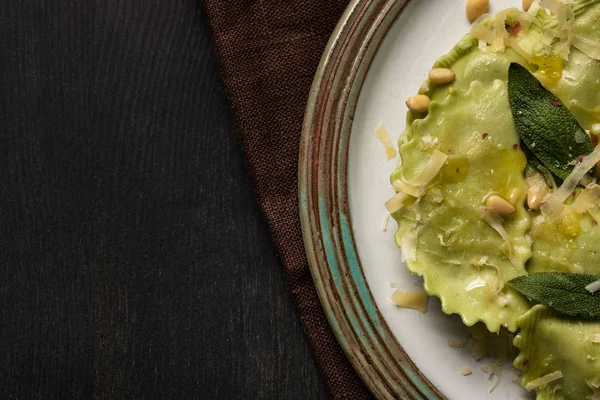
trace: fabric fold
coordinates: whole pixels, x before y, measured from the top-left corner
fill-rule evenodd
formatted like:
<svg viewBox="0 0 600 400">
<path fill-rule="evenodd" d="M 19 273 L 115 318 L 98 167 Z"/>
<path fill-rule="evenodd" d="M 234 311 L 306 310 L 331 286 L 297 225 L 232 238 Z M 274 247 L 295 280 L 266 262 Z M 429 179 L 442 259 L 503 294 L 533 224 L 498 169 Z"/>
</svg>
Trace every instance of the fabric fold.
<svg viewBox="0 0 600 400">
<path fill-rule="evenodd" d="M 264 1 L 260 0 L 204 0 L 204 8 L 212 33 L 221 73 L 232 109 L 237 131 L 241 139 L 247 164 L 257 198 L 267 220 L 272 238 L 288 274 L 289 286 L 293 293 L 305 331 L 311 343 L 317 363 L 324 376 L 332 397 L 338 399 L 371 399 L 372 396 L 349 362 L 331 330 L 317 294 L 310 272 L 304 249 L 300 223 L 297 184 L 299 145 L 306 103 L 315 72 L 330 35 L 348 3 L 347 0 Z"/>
</svg>

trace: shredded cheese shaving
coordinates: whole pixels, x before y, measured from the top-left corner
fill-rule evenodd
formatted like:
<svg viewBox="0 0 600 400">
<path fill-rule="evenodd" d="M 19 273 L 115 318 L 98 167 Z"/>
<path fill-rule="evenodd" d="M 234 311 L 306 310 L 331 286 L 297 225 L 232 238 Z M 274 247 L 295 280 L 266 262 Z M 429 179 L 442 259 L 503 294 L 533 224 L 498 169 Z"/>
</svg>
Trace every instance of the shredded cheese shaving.
<svg viewBox="0 0 600 400">
<path fill-rule="evenodd" d="M 482 22 L 490 18 L 494 18 L 489 14 L 483 14 L 472 23 L 470 33 L 472 37 L 488 44 L 492 44 L 494 40 L 494 34 L 491 28 L 486 27 L 481 25 Z"/>
<path fill-rule="evenodd" d="M 387 232 L 387 228 L 389 221 L 390 217 L 390 213 L 386 211 L 383 218 L 382 219 L 381 226 L 381 230 L 385 232 L 386 230 Z"/>
<path fill-rule="evenodd" d="M 581 163 L 573 168 L 573 170 L 558 189 L 553 193 L 552 193 L 541 207 L 542 215 L 556 218 L 560 216 L 562 211 L 564 201 L 568 198 L 584 176 L 584 175 L 600 161 L 600 146 L 597 146 L 592 153 L 585 157 L 583 159 Z"/>
<path fill-rule="evenodd" d="M 525 389 L 529 391 L 545 385 L 551 382 L 562 378 L 563 376 L 562 371 L 559 370 L 549 374 L 543 376 L 530 382 L 525 385 Z"/>
<path fill-rule="evenodd" d="M 463 376 L 467 376 L 472 374 L 472 372 L 471 368 L 467 367 L 463 367 L 462 369 L 461 367 L 460 374 Z"/>
<path fill-rule="evenodd" d="M 432 153 L 432 155 L 424 168 L 420 173 L 413 181 L 408 183 L 414 186 L 426 185 L 427 184 L 436 177 L 447 160 L 448 156 L 442 152 L 436 149 Z"/>
<path fill-rule="evenodd" d="M 397 154 L 396 150 L 392 144 L 391 137 L 388 131 L 383 123 L 380 123 L 375 130 L 375 134 L 377 138 L 383 145 L 386 152 L 387 158 L 389 160 L 395 158 Z"/>
<path fill-rule="evenodd" d="M 428 295 L 423 291 L 410 291 L 396 290 L 392 295 L 392 300 L 396 306 L 406 308 L 416 309 L 422 313 L 425 313 L 427 310 L 427 305 Z"/>
<path fill-rule="evenodd" d="M 387 202 L 386 203 L 386 207 L 390 213 L 397 211 L 404 206 L 405 202 L 409 196 L 420 198 L 423 194 L 425 190 L 425 186 L 436 177 L 445 163 L 448 157 L 448 156 L 437 149 L 433 151 L 431 156 L 424 168 L 414 180 L 410 182 L 406 182 L 402 180 L 395 180 L 392 185 L 398 193 Z"/>
<path fill-rule="evenodd" d="M 405 201 L 410 197 L 407 194 L 400 192 L 386 202 L 385 205 L 386 208 L 390 214 L 395 212 L 399 210 L 405 206 Z"/>
<path fill-rule="evenodd" d="M 487 207 L 482 207 L 480 215 L 482 219 L 483 219 L 501 236 L 504 241 L 506 246 L 509 259 L 512 260 L 513 256 L 513 248 L 511 240 L 508 234 L 504 228 L 502 224 L 504 221 L 502 217 L 499 214 Z"/>
<path fill-rule="evenodd" d="M 497 13 L 493 24 L 494 30 L 494 40 L 492 45 L 492 49 L 497 52 L 502 52 L 505 50 L 505 46 L 508 40 L 508 33 L 506 29 L 506 18 L 508 10 L 504 10 Z"/>
<path fill-rule="evenodd" d="M 433 152 L 430 158 L 424 168 L 412 182 L 405 182 L 401 180 L 398 180 L 393 183 L 394 188 L 399 191 L 396 195 L 387 201 L 385 205 L 389 213 L 393 213 L 404 207 L 407 199 L 411 196 L 416 197 L 420 197 L 424 192 L 425 185 L 435 178 L 445 163 L 448 157 L 447 155 L 436 149 Z"/>
<path fill-rule="evenodd" d="M 393 182 L 393 186 L 396 191 L 405 193 L 410 195 L 414 197 L 418 197 L 422 195 L 424 192 L 424 185 L 415 186 L 404 182 L 401 180 L 397 180 Z"/>
</svg>

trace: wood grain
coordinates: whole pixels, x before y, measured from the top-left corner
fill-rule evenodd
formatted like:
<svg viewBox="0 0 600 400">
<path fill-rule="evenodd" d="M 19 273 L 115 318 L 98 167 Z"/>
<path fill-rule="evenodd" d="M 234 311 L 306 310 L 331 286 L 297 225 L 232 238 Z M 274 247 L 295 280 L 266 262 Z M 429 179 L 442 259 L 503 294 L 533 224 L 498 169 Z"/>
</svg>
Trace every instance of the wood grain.
<svg viewBox="0 0 600 400">
<path fill-rule="evenodd" d="M 285 285 L 285 277 L 252 194 L 198 1 L 130 0 L 78 1 L 6 0 L 0 12 L 0 206 L 0 398 L 17 399 L 91 398 L 102 399 L 182 398 L 257 399 L 325 399 L 325 391 Z"/>
</svg>

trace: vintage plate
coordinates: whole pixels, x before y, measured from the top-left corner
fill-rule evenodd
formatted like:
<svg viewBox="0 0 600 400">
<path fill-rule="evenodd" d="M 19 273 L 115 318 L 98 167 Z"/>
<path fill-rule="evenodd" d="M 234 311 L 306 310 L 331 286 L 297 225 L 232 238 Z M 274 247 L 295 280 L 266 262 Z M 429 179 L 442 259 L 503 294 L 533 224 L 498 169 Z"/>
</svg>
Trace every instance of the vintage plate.
<svg viewBox="0 0 600 400">
<path fill-rule="evenodd" d="M 416 92 L 434 61 L 450 49 L 469 29 L 462 0 L 354 0 L 348 7 L 329 42 L 313 83 L 307 108 L 301 146 L 299 176 L 300 204 L 305 244 L 316 286 L 334 332 L 357 371 L 378 398 L 481 400 L 486 399 L 528 399 L 532 397 L 512 381 L 512 366 L 504 365 L 501 385 L 489 394 L 492 383 L 480 370 L 481 366 L 467 352 L 447 346 L 448 338 L 465 338 L 467 331 L 457 316 L 444 316 L 437 300 L 430 299 L 429 312 L 421 314 L 413 310 L 399 309 L 392 304 L 390 281 L 409 290 L 421 283 L 406 271 L 393 240 L 396 224 L 391 220 L 386 233 L 380 229 L 385 210 L 383 204 L 393 193 L 388 178 L 398 160 L 387 161 L 381 144 L 375 138 L 373 132 L 378 122 L 384 122 L 396 140 L 405 127 L 405 99 Z M 491 13 L 506 7 L 521 5 L 519 0 L 492 1 Z M 467 365 L 474 371 L 472 375 L 463 378 L 458 371 Z"/>
</svg>

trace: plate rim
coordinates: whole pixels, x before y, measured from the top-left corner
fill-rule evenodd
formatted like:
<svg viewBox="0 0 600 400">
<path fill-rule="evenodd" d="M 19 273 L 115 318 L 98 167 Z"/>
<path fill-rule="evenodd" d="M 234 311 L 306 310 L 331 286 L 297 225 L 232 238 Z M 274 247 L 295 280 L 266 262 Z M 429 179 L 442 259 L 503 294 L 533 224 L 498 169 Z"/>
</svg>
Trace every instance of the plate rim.
<svg viewBox="0 0 600 400">
<path fill-rule="evenodd" d="M 370 65 L 383 38 L 404 7 L 410 0 L 352 0 L 339 21 L 328 43 L 316 72 L 307 103 L 300 145 L 298 182 L 300 215 L 305 249 L 316 288 L 327 317 L 337 339 L 356 371 L 375 396 L 382 399 L 438 400 L 446 398 L 417 368 L 398 342 L 379 311 L 365 279 L 354 240 L 348 203 L 347 172 L 349 141 L 354 114 L 360 91 Z"/>
</svg>

